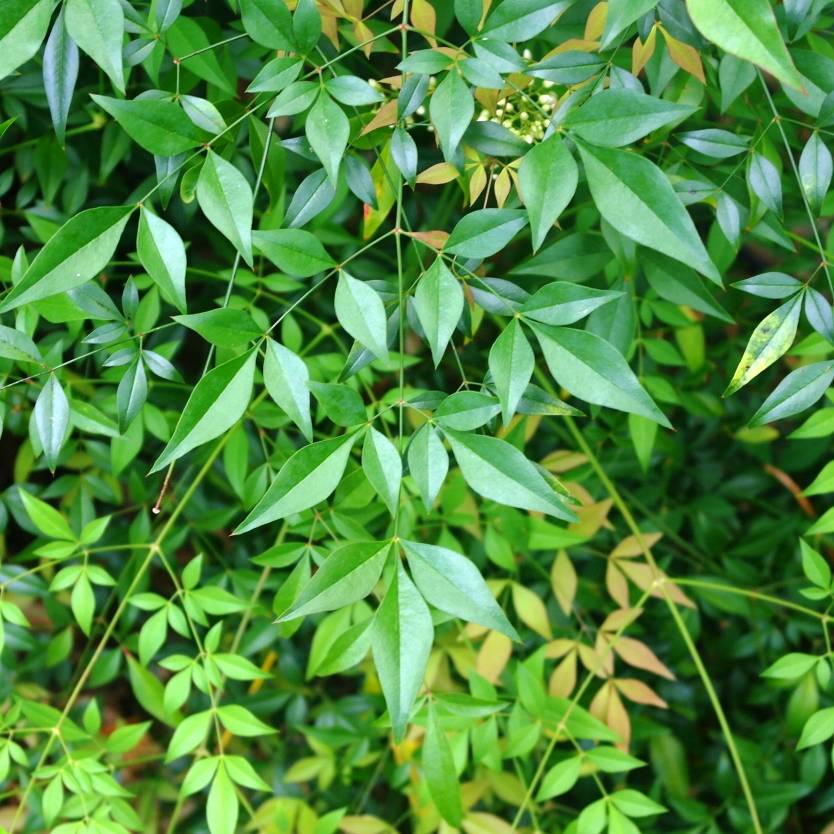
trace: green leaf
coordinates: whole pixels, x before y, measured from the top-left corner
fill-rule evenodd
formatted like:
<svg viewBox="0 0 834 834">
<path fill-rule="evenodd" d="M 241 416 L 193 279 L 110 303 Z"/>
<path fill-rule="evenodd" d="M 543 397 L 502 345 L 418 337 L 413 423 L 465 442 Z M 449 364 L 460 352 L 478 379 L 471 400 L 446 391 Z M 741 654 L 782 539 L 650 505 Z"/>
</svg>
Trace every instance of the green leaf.
<svg viewBox="0 0 834 834">
<path fill-rule="evenodd" d="M 760 153 L 753 153 L 749 161 L 747 176 L 751 192 L 769 209 L 777 214 L 781 214 L 782 208 L 782 192 L 780 172 L 770 160 Z"/>
<path fill-rule="evenodd" d="M 535 356 L 518 320 L 514 317 L 509 324 L 501 333 L 490 350 L 488 360 L 489 368 L 500 403 L 504 425 L 506 426 L 514 414 L 532 376 L 535 366 Z"/>
<path fill-rule="evenodd" d="M 667 809 L 637 790 L 629 789 L 617 790 L 611 794 L 611 801 L 622 813 L 629 817 L 644 817 L 666 812 Z"/>
<path fill-rule="evenodd" d="M 572 394 L 588 402 L 643 416 L 668 428 L 672 426 L 640 384 L 622 355 L 605 340 L 593 333 L 571 328 L 558 328 L 537 324 L 533 327 L 550 371 L 558 383 Z"/>
<path fill-rule="evenodd" d="M 439 723 L 434 705 L 430 704 L 428 709 L 427 724 L 422 750 L 422 765 L 430 795 L 443 819 L 452 827 L 459 828 L 463 819 L 463 811 L 460 786 L 449 741 Z"/>
<path fill-rule="evenodd" d="M 568 521 L 574 521 L 575 517 L 545 478 L 541 471 L 515 447 L 503 440 L 483 435 L 463 433 L 447 429 L 443 432 L 449 440 L 465 480 L 474 491 L 483 497 L 505 505 L 537 512 L 543 512 Z"/>
<path fill-rule="evenodd" d="M 631 144 L 659 128 L 682 121 L 696 111 L 697 107 L 672 102 L 629 89 L 609 89 L 592 96 L 581 106 L 570 111 L 564 121 L 564 127 L 574 131 L 580 138 L 597 146 L 616 147 Z"/>
<path fill-rule="evenodd" d="M 350 75 L 342 75 L 329 78 L 325 83 L 325 88 L 332 97 L 349 106 L 359 106 L 368 105 L 384 101 L 384 96 L 376 90 L 366 81 L 356 76 Z"/>
<path fill-rule="evenodd" d="M 90 582 L 86 573 L 82 573 L 74 585 L 71 594 L 71 610 L 80 628 L 85 635 L 89 636 L 93 617 L 95 613 L 95 596 Z"/>
<path fill-rule="evenodd" d="M 578 167 L 572 155 L 558 134 L 554 134 L 545 140 L 537 144 L 524 155 L 518 173 L 521 193 L 530 222 L 533 250 L 537 251 L 561 213 L 573 198 L 578 180 Z"/>
<path fill-rule="evenodd" d="M 793 63 L 778 28 L 772 5 L 768 0 L 687 0 L 686 5 L 691 21 L 704 37 L 732 55 L 753 63 L 770 73 L 782 82 L 799 90 L 803 88 L 802 80 Z"/>
<path fill-rule="evenodd" d="M 253 245 L 282 271 L 295 277 L 310 277 L 335 266 L 335 262 L 326 251 L 316 236 L 309 232 L 298 229 L 280 229 L 253 232 Z"/>
<path fill-rule="evenodd" d="M 36 54 L 46 34 L 53 9 L 53 0 L 5 0 L 0 15 L 0 80 L 5 78 Z"/>
<path fill-rule="evenodd" d="M 125 86 L 122 58 L 122 46 L 125 29 L 124 15 L 119 0 L 66 0 L 65 21 L 67 30 L 80 49 L 87 53 L 108 76 L 118 91 L 124 94 Z"/>
<path fill-rule="evenodd" d="M 388 508 L 392 516 L 396 516 L 398 510 L 402 472 L 402 460 L 396 446 L 382 433 L 371 427 L 365 435 L 362 454 L 362 468 L 369 482 Z"/>
<path fill-rule="evenodd" d="M 808 579 L 815 585 L 823 589 L 828 590 L 831 585 L 831 570 L 826 560 L 816 551 L 808 545 L 802 538 L 800 541 L 803 572 Z"/>
<path fill-rule="evenodd" d="M 322 164 L 331 182 L 335 185 L 337 180 L 340 166 L 350 135 L 350 123 L 341 108 L 323 88 L 305 121 L 305 132 L 310 145 Z"/>
<path fill-rule="evenodd" d="M 322 21 L 315 0 L 299 0 L 293 18 L 293 35 L 299 51 L 304 54 L 311 52 L 317 44 L 322 32 Z"/>
<path fill-rule="evenodd" d="M 624 292 L 613 290 L 601 290 L 566 282 L 554 282 L 543 286 L 530 297 L 520 308 L 524 316 L 538 322 L 551 325 L 565 325 L 574 323 L 587 316 L 596 309 L 621 297 Z"/>
<path fill-rule="evenodd" d="M 187 265 L 185 247 L 176 229 L 161 218 L 153 214 L 143 207 L 138 225 L 137 240 L 137 253 L 144 269 L 158 286 L 164 298 L 184 314 L 186 310 L 185 278 Z"/>
<path fill-rule="evenodd" d="M 732 286 L 755 296 L 774 299 L 786 298 L 796 294 L 803 286 L 801 282 L 791 276 L 778 272 L 768 272 L 733 283 Z"/>
<path fill-rule="evenodd" d="M 292 17 L 286 5 L 284 0 L 241 0 L 240 8 L 243 25 L 246 31 L 255 42 L 270 49 L 287 51 L 294 50 L 294 40 L 292 28 Z"/>
<path fill-rule="evenodd" d="M 446 266 L 442 258 L 438 257 L 420 279 L 415 292 L 414 301 L 415 308 L 420 325 L 430 346 L 435 367 L 439 365 L 464 309 L 464 294 L 458 281 Z"/>
<path fill-rule="evenodd" d="M 453 229 L 444 247 L 446 254 L 454 254 L 464 258 L 487 258 L 504 248 L 516 234 L 527 223 L 526 212 L 516 209 L 506 209 L 488 208 L 470 212 L 462 217 Z"/>
<path fill-rule="evenodd" d="M 495 600 L 479 570 L 468 558 L 447 548 L 403 540 L 402 545 L 408 557 L 409 564 L 415 584 L 426 601 L 440 610 L 469 622 L 475 623 L 500 632 L 515 640 L 520 638 Z"/>
<path fill-rule="evenodd" d="M 117 407 L 119 430 L 120 434 L 124 434 L 141 411 L 146 401 L 148 390 L 147 378 L 143 361 L 138 356 L 130 365 L 120 381 L 117 391 Z"/>
<path fill-rule="evenodd" d="M 611 45 L 619 34 L 642 16 L 657 6 L 659 0 L 609 0 L 609 5 L 605 21 L 605 25 L 602 37 L 601 48 L 605 49 Z"/>
<path fill-rule="evenodd" d="M 481 427 L 494 417 L 500 411 L 500 405 L 496 399 L 487 393 L 474 391 L 458 391 L 445 398 L 438 406 L 435 412 L 437 424 L 444 428 L 449 428 L 464 431 L 469 431 Z"/>
<path fill-rule="evenodd" d="M 196 193 L 200 208 L 208 219 L 233 245 L 240 253 L 246 263 L 252 267 L 252 237 L 253 193 L 245 177 L 230 163 L 210 150 L 200 171 Z"/>
<path fill-rule="evenodd" d="M 834 735 L 834 707 L 827 707 L 811 715 L 804 726 L 796 749 L 801 750 L 825 742 Z"/>
<path fill-rule="evenodd" d="M 253 349 L 213 368 L 197 383 L 186 404 L 171 438 L 151 469 L 151 473 L 158 471 L 195 448 L 223 434 L 237 422 L 247 409 L 252 391 L 257 351 Z"/>
<path fill-rule="evenodd" d="M 92 208 L 81 212 L 66 222 L 49 240 L 34 259 L 20 281 L 9 292 L 0 304 L 0 314 L 24 305 L 81 286 L 105 268 L 112 257 L 128 219 L 133 210 L 132 206 Z"/>
<path fill-rule="evenodd" d="M 290 608 L 279 617 L 280 622 L 348 606 L 368 596 L 378 581 L 384 567 L 390 547 L 390 542 L 352 542 L 334 550 L 327 558 L 308 584 L 303 589 Z"/>
<path fill-rule="evenodd" d="M 14 328 L 0 325 L 0 358 L 8 359 L 19 362 L 31 362 L 42 363 L 43 359 L 39 349 L 32 339 L 24 333 Z"/>
<path fill-rule="evenodd" d="M 741 388 L 781 357 L 792 345 L 797 329 L 801 307 L 801 296 L 795 296 L 772 312 L 759 323 L 751 335 L 744 353 L 730 383 L 723 395 L 728 396 Z"/>
<path fill-rule="evenodd" d="M 186 717 L 177 727 L 167 748 L 166 761 L 172 761 L 191 752 L 204 742 L 212 721 L 212 710 L 206 710 Z"/>
<path fill-rule="evenodd" d="M 416 485 L 427 511 L 431 510 L 448 472 L 449 464 L 448 454 L 438 434 L 430 424 L 425 423 L 412 437 L 407 450 L 407 458 L 409 471 Z"/>
<path fill-rule="evenodd" d="M 593 199 L 603 218 L 622 234 L 640 244 L 659 251 L 693 267 L 720 286 L 721 278 L 703 245 L 692 221 L 669 181 L 660 169 L 646 158 L 619 149 L 599 148 L 583 143 L 578 143 Z"/>
<path fill-rule="evenodd" d="M 565 794 L 573 788 L 580 776 L 582 761 L 579 756 L 572 756 L 551 767 L 543 778 L 535 800 L 540 802 Z"/>
<path fill-rule="evenodd" d="M 830 152 L 818 133 L 814 132 L 810 136 L 801 153 L 798 167 L 801 185 L 812 211 L 818 213 L 830 186 L 834 169 L 834 161 Z"/>
<path fill-rule="evenodd" d="M 311 444 L 294 453 L 284 465 L 263 497 L 233 533 L 237 535 L 271 522 L 309 509 L 325 499 L 336 489 L 343 475 L 350 453 L 359 434 L 353 433 Z"/>
<path fill-rule="evenodd" d="M 608 773 L 617 773 L 626 772 L 645 765 L 642 761 L 617 748 L 602 746 L 592 747 L 587 752 L 587 759 L 602 771 Z"/>
<path fill-rule="evenodd" d="M 56 19 L 46 43 L 43 56 L 43 71 L 44 91 L 46 95 L 55 134 L 61 147 L 65 144 L 65 129 L 77 78 L 79 66 L 78 48 L 66 30 L 64 9 L 62 8 Z"/>
<path fill-rule="evenodd" d="M 799 368 L 789 373 L 778 385 L 756 412 L 750 421 L 750 426 L 757 426 L 793 416 L 807 409 L 821 398 L 834 379 L 834 361 L 826 361 L 813 363 Z"/>
<path fill-rule="evenodd" d="M 196 314 L 173 316 L 173 320 L 196 332 L 207 341 L 216 346 L 237 349 L 241 348 L 262 335 L 262 331 L 255 323 L 247 311 L 224 307 Z"/>
<path fill-rule="evenodd" d="M 308 387 L 324 410 L 326 416 L 338 426 L 349 427 L 366 422 L 367 418 L 365 406 L 359 393 L 345 384 L 335 383 L 323 383 L 315 381 L 309 381 Z"/>
<path fill-rule="evenodd" d="M 179 105 L 169 100 L 147 98 L 130 100 L 118 99 L 100 95 L 90 96 L 99 106 L 113 117 L 130 137 L 141 147 L 151 153 L 163 156 L 173 156 L 204 144 L 211 139 L 211 134 L 196 125 Z"/>
<path fill-rule="evenodd" d="M 371 635 L 371 649 L 396 740 L 402 739 L 416 696 L 422 684 L 433 641 L 433 625 L 428 607 L 406 573 L 402 561 L 398 560 L 389 586 L 374 618 Z"/>
<path fill-rule="evenodd" d="M 383 301 L 377 292 L 368 284 L 358 280 L 342 270 L 339 275 L 335 296 L 336 314 L 341 325 L 350 335 L 382 361 L 388 361 L 387 335 L 387 321 Z"/>
<path fill-rule="evenodd" d="M 239 802 L 233 783 L 227 772 L 225 763 L 220 760 L 209 792 L 206 807 L 206 816 L 210 834 L 233 834 L 237 829 Z"/>
<path fill-rule="evenodd" d="M 431 121 L 435 129 L 444 159 L 449 162 L 453 161 L 461 141 L 474 115 L 474 101 L 470 89 L 456 70 L 450 70 L 434 91 L 430 99 L 429 109 Z"/>
<path fill-rule="evenodd" d="M 300 429 L 310 443 L 313 435 L 310 410 L 309 373 L 303 360 L 290 350 L 268 337 L 263 368 L 264 382 L 268 392 L 277 405 L 281 408 Z"/>
<path fill-rule="evenodd" d="M 266 734 L 272 734 L 277 731 L 266 724 L 254 715 L 248 708 L 235 704 L 228 704 L 217 707 L 216 711 L 222 725 L 234 735 L 242 737 L 256 737 Z"/>
<path fill-rule="evenodd" d="M 504 0 L 504 2 L 492 9 L 482 30 L 492 38 L 509 42 L 529 40 L 544 31 L 566 7 L 564 0 Z"/>
<path fill-rule="evenodd" d="M 729 323 L 733 322 L 732 318 L 704 285 L 704 283 L 693 270 L 660 253 L 648 251 L 641 253 L 641 260 L 645 275 L 651 287 L 664 299 L 676 305 L 684 305 Z"/>
<path fill-rule="evenodd" d="M 64 516 L 50 505 L 30 494 L 23 489 L 19 489 L 18 493 L 28 516 L 39 532 L 50 538 L 74 542 L 76 538 Z"/>
<path fill-rule="evenodd" d="M 32 413 L 33 423 L 49 469 L 54 473 L 69 426 L 70 411 L 67 396 L 54 374 L 50 374 L 46 383 L 39 394 Z"/>
<path fill-rule="evenodd" d="M 812 669 L 819 659 L 817 656 L 800 653 L 789 653 L 780 658 L 763 672 L 761 673 L 762 677 L 778 679 L 783 679 L 794 680 L 800 678 Z"/>
</svg>

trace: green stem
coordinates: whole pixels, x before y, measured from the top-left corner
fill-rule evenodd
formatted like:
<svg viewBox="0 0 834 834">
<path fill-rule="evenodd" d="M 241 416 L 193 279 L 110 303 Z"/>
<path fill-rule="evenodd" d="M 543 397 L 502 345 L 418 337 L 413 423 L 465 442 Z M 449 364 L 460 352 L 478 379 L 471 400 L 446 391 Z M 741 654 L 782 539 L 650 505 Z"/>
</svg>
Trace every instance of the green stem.
<svg viewBox="0 0 834 834">
<path fill-rule="evenodd" d="M 655 583 L 665 601 L 674 622 L 696 668 L 719 724 L 740 783 L 756 834 L 763 834 L 757 808 L 744 766 L 724 711 L 704 662 L 676 604 L 669 594 L 666 585 L 668 580 L 664 578 L 635 520 L 616 487 L 604 470 L 599 460 L 571 417 L 565 417 L 566 423 L 578 445 L 588 459 L 592 467 L 622 516 L 638 544 L 647 563 L 658 578 Z"/>
</svg>

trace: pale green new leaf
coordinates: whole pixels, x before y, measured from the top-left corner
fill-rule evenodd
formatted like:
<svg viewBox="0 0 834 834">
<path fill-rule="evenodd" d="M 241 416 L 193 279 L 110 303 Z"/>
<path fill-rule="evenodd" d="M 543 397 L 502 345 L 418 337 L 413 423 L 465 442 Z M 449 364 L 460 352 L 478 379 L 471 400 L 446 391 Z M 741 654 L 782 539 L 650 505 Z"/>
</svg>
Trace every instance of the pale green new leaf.
<svg viewBox="0 0 834 834">
<path fill-rule="evenodd" d="M 155 462 L 150 472 L 156 472 L 193 449 L 223 434 L 235 424 L 245 412 L 251 396 L 257 352 L 253 349 L 213 368 L 195 386 L 185 406 L 171 438 L 162 453 Z"/>
<path fill-rule="evenodd" d="M 237 823 L 239 808 L 239 803 L 233 783 L 227 772 L 225 764 L 220 759 L 208 796 L 205 812 L 210 834 L 233 834 L 237 829 Z"/>
</svg>

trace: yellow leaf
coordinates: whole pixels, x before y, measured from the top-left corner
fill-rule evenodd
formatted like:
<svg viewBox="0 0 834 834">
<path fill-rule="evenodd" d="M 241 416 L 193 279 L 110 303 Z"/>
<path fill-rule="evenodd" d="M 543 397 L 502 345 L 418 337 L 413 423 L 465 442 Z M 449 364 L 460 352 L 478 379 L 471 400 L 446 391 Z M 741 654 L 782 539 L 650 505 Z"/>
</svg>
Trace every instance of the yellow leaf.
<svg viewBox="0 0 834 834">
<path fill-rule="evenodd" d="M 470 204 L 474 204 L 484 189 L 487 183 L 487 177 L 485 169 L 483 165 L 478 165 L 472 174 L 469 181 L 469 200 Z"/>
<path fill-rule="evenodd" d="M 507 169 L 503 169 L 498 175 L 494 184 L 494 192 L 496 203 L 499 208 L 503 208 L 511 189 L 512 185 Z"/>
<path fill-rule="evenodd" d="M 431 166 L 418 174 L 415 181 L 420 184 L 439 185 L 452 181 L 460 176 L 460 172 L 452 165 L 446 162 L 441 162 Z"/>
<path fill-rule="evenodd" d="M 466 834 L 514 834 L 515 829 L 507 822 L 496 816 L 485 812 L 470 812 L 463 821 L 462 826 Z"/>
<path fill-rule="evenodd" d="M 674 63 L 704 84 L 706 83 L 703 68 L 700 57 L 697 50 L 693 47 L 678 40 L 671 36 L 665 29 L 661 28 L 669 54 Z"/>
<path fill-rule="evenodd" d="M 550 695 L 556 697 L 568 697 L 572 692 L 576 684 L 577 672 L 577 655 L 576 651 L 571 651 L 557 666 L 554 670 L 549 680 L 548 689 Z"/>
<path fill-rule="evenodd" d="M 604 29 L 608 11 L 608 2 L 600 2 L 592 9 L 587 18 L 584 33 L 584 39 L 588 41 L 599 41 L 602 35 Z"/>
<path fill-rule="evenodd" d="M 339 829 L 347 834 L 379 834 L 394 830 L 388 823 L 377 817 L 370 815 L 357 815 L 353 816 L 343 816 L 339 823 Z"/>
<path fill-rule="evenodd" d="M 638 557 L 643 554 L 643 548 L 635 535 L 630 535 L 619 542 L 610 555 L 613 559 Z M 640 538 L 644 546 L 650 550 L 662 537 L 663 533 L 653 532 L 641 532 Z"/>
<path fill-rule="evenodd" d="M 566 615 L 570 615 L 578 584 L 576 572 L 570 559 L 564 550 L 559 550 L 551 570 L 551 586 L 555 597 L 561 609 Z"/>
<path fill-rule="evenodd" d="M 389 141 L 385 146 L 371 170 L 371 174 L 377 197 L 377 209 L 366 205 L 363 228 L 363 236 L 366 241 L 371 237 L 389 214 L 396 200 L 396 192 L 393 184 L 398 182 L 399 174 L 391 158 Z"/>
<path fill-rule="evenodd" d="M 621 636 L 613 645 L 614 652 L 625 662 L 633 667 L 643 669 L 670 680 L 675 680 L 675 676 L 647 645 L 633 638 Z"/>
<path fill-rule="evenodd" d="M 552 632 L 545 606 L 540 597 L 530 589 L 517 583 L 513 583 L 512 588 L 513 605 L 519 618 L 531 629 L 546 639 L 552 639 Z"/>
<path fill-rule="evenodd" d="M 628 583 L 624 575 L 617 567 L 617 561 L 609 560 L 606 570 L 605 582 L 607 591 L 614 601 L 624 608 L 628 607 L 629 603 Z"/>
<path fill-rule="evenodd" d="M 477 659 L 476 672 L 495 685 L 500 677 L 510 658 L 512 651 L 512 643 L 509 637 L 492 630 L 481 646 Z"/>
<path fill-rule="evenodd" d="M 434 48 L 437 44 L 433 36 L 436 30 L 436 13 L 434 7 L 426 0 L 412 0 L 411 5 L 411 22 L 414 28 L 420 32 Z"/>
<path fill-rule="evenodd" d="M 636 38 L 632 48 L 632 74 L 636 76 L 640 73 L 652 56 L 654 52 L 656 44 L 656 26 L 653 27 L 644 43 L 638 38 Z"/>
<path fill-rule="evenodd" d="M 377 129 L 395 124 L 397 120 L 397 101 L 392 99 L 381 106 L 373 118 L 363 128 L 360 135 L 365 135 Z"/>
<path fill-rule="evenodd" d="M 636 703 L 667 709 L 668 704 L 645 683 L 636 679 L 617 679 L 612 682 L 623 695 Z"/>
</svg>

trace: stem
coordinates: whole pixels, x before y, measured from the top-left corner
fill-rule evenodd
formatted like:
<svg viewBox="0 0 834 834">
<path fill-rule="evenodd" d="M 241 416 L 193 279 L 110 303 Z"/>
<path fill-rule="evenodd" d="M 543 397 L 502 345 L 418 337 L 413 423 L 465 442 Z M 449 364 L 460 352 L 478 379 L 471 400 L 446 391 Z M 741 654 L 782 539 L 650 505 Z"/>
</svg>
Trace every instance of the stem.
<svg viewBox="0 0 834 834">
<path fill-rule="evenodd" d="M 570 431 L 580 448 L 587 457 L 592 467 L 619 511 L 638 544 L 648 565 L 657 576 L 655 583 L 666 603 L 674 622 L 696 668 L 719 724 L 744 795 L 756 834 L 764 834 L 747 775 L 723 708 L 702 658 L 674 600 L 670 597 L 666 586 L 667 580 L 659 569 L 652 553 L 644 539 L 642 533 L 628 507 L 623 500 L 614 484 L 604 470 L 599 460 L 571 417 L 565 417 L 566 422 Z"/>
</svg>

